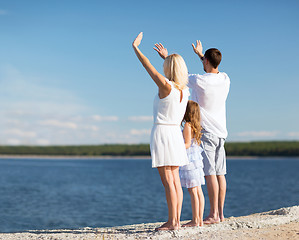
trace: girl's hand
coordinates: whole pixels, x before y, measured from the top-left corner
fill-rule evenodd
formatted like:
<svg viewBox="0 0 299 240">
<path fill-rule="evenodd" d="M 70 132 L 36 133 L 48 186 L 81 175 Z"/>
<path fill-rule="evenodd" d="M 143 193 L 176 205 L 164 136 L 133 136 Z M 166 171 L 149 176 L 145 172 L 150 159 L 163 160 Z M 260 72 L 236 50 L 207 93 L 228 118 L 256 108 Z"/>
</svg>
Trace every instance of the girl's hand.
<svg viewBox="0 0 299 240">
<path fill-rule="evenodd" d="M 133 40 L 132 46 L 136 48 L 137 47 L 139 46 L 143 37 L 143 32 L 140 32 L 134 41 Z"/>
<path fill-rule="evenodd" d="M 153 49 L 156 50 L 161 57 L 165 60 L 165 59 L 168 55 L 168 52 L 166 48 L 164 48 L 164 47 L 160 42 L 159 44 L 157 43 L 155 44 L 156 48 Z"/>
</svg>

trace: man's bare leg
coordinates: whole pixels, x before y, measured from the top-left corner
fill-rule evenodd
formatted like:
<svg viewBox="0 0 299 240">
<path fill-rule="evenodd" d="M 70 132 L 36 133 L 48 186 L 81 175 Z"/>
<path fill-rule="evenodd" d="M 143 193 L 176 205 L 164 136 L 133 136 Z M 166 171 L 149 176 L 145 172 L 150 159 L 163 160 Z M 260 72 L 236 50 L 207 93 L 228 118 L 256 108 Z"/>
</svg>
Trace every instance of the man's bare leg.
<svg viewBox="0 0 299 240">
<path fill-rule="evenodd" d="M 219 223 L 220 221 L 218 211 L 218 205 L 219 191 L 219 187 L 216 175 L 210 175 L 205 177 L 207 185 L 209 199 L 210 205 L 210 211 L 209 216 L 205 219 L 204 220 L 204 224 L 210 224 Z"/>
<path fill-rule="evenodd" d="M 224 175 L 217 175 L 217 177 L 219 188 L 218 206 L 218 210 L 219 216 L 221 222 L 225 220 L 223 212 L 225 199 L 226 193 L 226 179 Z"/>
</svg>

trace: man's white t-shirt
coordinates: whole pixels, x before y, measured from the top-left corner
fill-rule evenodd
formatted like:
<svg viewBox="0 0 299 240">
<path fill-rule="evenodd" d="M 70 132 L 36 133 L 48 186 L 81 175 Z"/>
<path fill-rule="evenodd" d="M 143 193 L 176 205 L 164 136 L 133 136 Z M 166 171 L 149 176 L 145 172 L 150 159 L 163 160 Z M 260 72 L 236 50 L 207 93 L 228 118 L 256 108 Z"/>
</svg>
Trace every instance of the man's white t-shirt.
<svg viewBox="0 0 299 240">
<path fill-rule="evenodd" d="M 213 134 L 220 138 L 226 138 L 228 134 L 226 126 L 226 101 L 229 91 L 230 84 L 230 80 L 227 74 L 223 72 L 219 72 L 218 74 L 212 73 L 207 73 L 203 75 L 195 74 L 189 74 L 189 80 L 188 87 L 192 89 L 191 96 L 191 100 L 196 102 L 199 104 L 201 116 L 201 124 L 204 129 L 208 132 Z"/>
</svg>

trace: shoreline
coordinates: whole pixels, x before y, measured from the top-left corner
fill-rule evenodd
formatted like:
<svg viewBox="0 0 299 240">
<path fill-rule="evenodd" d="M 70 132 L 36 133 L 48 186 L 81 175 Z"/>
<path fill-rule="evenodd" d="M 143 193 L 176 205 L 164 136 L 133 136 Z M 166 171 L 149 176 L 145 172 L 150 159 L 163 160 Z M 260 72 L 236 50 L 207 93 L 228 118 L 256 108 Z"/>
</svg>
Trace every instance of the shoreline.
<svg viewBox="0 0 299 240">
<path fill-rule="evenodd" d="M 13 155 L 7 154 L 0 154 L 0 160 L 3 159 L 73 159 L 71 160 L 80 159 L 101 160 L 112 159 L 110 160 L 117 159 L 123 159 L 140 160 L 147 159 L 145 160 L 151 159 L 151 155 L 145 156 L 146 155 L 134 156 L 127 156 L 101 155 L 94 156 L 72 155 L 40 155 L 12 154 Z M 226 158 L 229 160 L 234 160 L 243 159 L 254 160 L 272 158 L 270 159 L 286 158 L 295 159 L 299 159 L 299 156 L 227 156 Z"/>
<path fill-rule="evenodd" d="M 204 240 L 213 239 L 235 239 L 242 240 L 265 239 L 299 239 L 299 206 L 293 206 L 261 213 L 256 213 L 251 215 L 238 217 L 228 217 L 225 221 L 218 224 L 208 225 L 201 227 L 196 227 L 184 228 L 174 231 L 154 231 L 154 229 L 163 223 L 147 223 L 123 226 L 116 227 L 96 228 L 87 227 L 82 229 L 35 230 L 31 230 L 22 232 L 10 233 L 0 233 L 0 240 L 32 240 L 36 239 L 43 240 L 49 239 L 53 240 L 60 239 L 82 240 L 103 239 L 107 240 L 124 239 L 151 239 L 155 240 L 178 239 L 200 239 Z M 184 220 L 182 223 L 188 222 Z"/>
<path fill-rule="evenodd" d="M 88 159 L 93 160 L 91 159 L 97 160 L 99 160 L 104 159 L 102 160 L 108 159 L 112 159 L 110 160 L 117 159 L 151 159 L 151 157 L 149 156 L 116 156 L 110 155 L 96 156 L 92 156 L 72 155 L 1 155 L 0 153 L 0 159 L 45 159 Z"/>
</svg>

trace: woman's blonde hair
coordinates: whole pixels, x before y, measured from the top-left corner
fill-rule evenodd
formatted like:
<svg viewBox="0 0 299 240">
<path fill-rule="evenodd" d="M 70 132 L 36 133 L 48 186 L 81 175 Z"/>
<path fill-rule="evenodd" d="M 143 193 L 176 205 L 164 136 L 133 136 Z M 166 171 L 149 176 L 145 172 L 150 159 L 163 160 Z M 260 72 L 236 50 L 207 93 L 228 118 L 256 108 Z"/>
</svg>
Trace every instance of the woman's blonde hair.
<svg viewBox="0 0 299 240">
<path fill-rule="evenodd" d="M 198 103 L 197 103 L 193 101 L 189 100 L 187 104 L 186 111 L 183 120 L 183 122 L 188 123 L 191 125 L 191 129 L 192 131 L 193 137 L 198 145 L 201 143 L 200 139 L 202 135 L 201 131 L 202 129 L 200 122 L 200 109 Z"/>
<path fill-rule="evenodd" d="M 166 58 L 163 65 L 164 71 L 164 73 L 167 79 L 174 82 L 175 83 L 175 87 L 180 90 L 185 89 L 188 83 L 188 70 L 184 60 L 180 55 L 176 54 L 172 54 L 167 57 Z"/>
</svg>

